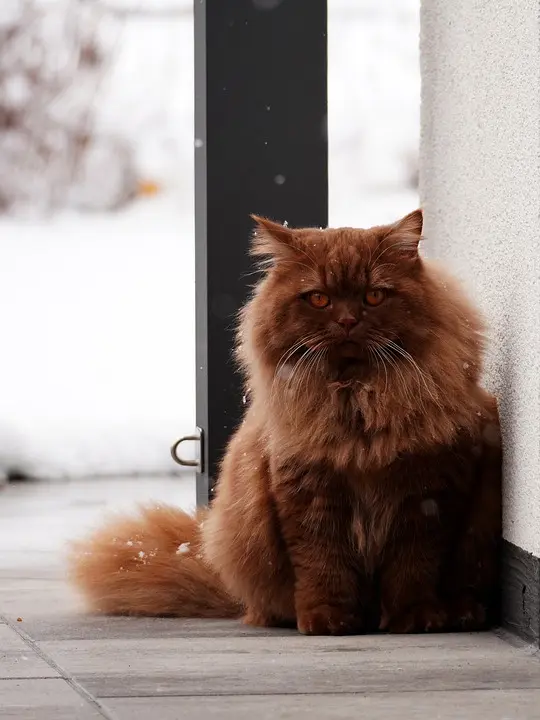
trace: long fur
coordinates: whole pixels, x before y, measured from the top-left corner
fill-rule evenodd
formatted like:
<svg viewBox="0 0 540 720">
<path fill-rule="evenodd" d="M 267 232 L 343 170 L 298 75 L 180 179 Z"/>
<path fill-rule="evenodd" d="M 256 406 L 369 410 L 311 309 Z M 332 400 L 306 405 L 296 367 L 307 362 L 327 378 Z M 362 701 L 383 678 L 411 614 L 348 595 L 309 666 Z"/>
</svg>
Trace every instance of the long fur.
<svg viewBox="0 0 540 720">
<path fill-rule="evenodd" d="M 264 275 L 241 314 L 236 352 L 250 400 L 242 423 L 231 440 L 223 461 L 215 501 L 203 522 L 168 508 L 143 510 L 140 518 L 115 521 L 73 550 L 72 577 L 94 610 L 110 613 L 212 617 L 244 616 L 245 621 L 257 625 L 294 625 L 307 634 L 355 632 L 379 628 L 399 632 L 482 627 L 494 617 L 497 576 L 497 550 L 501 524 L 501 447 L 496 401 L 479 386 L 484 345 L 482 320 L 452 279 L 418 254 L 423 217 L 418 210 L 393 225 L 366 229 L 295 230 L 258 218 L 252 253 L 264 258 Z M 364 294 L 368 288 L 382 288 L 385 300 L 378 308 L 368 307 Z M 309 291 L 324 292 L 332 300 L 323 311 L 309 304 Z M 356 320 L 349 336 L 340 321 L 343 314 Z"/>
<path fill-rule="evenodd" d="M 86 540 L 73 543 L 70 554 L 70 572 L 72 581 L 86 597 L 89 609 L 95 612 L 112 615 L 133 615 L 214 618 L 237 617 L 241 611 L 240 605 L 231 599 L 216 575 L 202 558 L 201 524 L 204 520 L 204 512 L 192 517 L 177 509 L 162 505 L 141 508 L 139 516 L 119 518 L 112 520 Z"/>
</svg>

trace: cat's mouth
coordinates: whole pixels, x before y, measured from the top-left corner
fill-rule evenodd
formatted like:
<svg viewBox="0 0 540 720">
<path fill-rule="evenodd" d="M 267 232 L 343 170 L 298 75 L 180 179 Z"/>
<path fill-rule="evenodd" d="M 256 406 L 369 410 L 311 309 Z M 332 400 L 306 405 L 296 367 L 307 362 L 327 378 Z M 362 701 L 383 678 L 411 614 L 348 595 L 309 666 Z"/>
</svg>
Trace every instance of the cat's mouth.
<svg viewBox="0 0 540 720">
<path fill-rule="evenodd" d="M 338 373 L 338 377 L 341 379 L 351 379 L 359 374 L 365 367 L 365 361 L 359 357 L 354 357 L 341 357 L 338 361 L 337 365 Z"/>
<path fill-rule="evenodd" d="M 330 352 L 328 360 L 332 376 L 340 382 L 346 382 L 350 380 L 358 379 L 361 375 L 365 374 L 368 363 L 365 348 L 358 343 L 352 340 L 342 340 L 327 346 Z M 291 363 L 287 363 L 280 368 L 280 375 L 290 372 Z M 309 346 L 305 346 L 297 352 L 300 358 L 304 357 Z"/>
<path fill-rule="evenodd" d="M 348 340 L 341 343 L 338 347 L 339 356 L 344 359 L 358 360 L 361 358 L 362 352 L 360 347 L 357 343 L 353 341 Z"/>
<path fill-rule="evenodd" d="M 367 359 L 365 349 L 358 343 L 351 340 L 345 340 L 334 346 L 333 366 L 337 372 L 337 377 L 340 382 L 357 379 L 364 374 L 367 366 Z"/>
<path fill-rule="evenodd" d="M 354 379 L 364 372 L 366 361 L 365 354 L 362 350 L 361 346 L 352 341 L 346 341 L 339 344 L 336 348 L 335 366 L 337 370 L 338 377 L 340 381 L 345 381 Z"/>
</svg>

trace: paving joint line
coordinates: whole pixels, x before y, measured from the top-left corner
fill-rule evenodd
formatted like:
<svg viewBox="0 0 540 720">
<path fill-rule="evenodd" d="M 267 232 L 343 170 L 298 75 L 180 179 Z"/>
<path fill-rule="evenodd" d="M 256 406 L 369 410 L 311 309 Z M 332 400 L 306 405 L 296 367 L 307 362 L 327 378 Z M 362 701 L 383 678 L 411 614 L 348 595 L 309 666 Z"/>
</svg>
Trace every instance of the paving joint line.
<svg viewBox="0 0 540 720">
<path fill-rule="evenodd" d="M 30 649 L 60 675 L 59 679 L 63 679 L 72 689 L 98 712 L 101 716 L 107 720 L 118 720 L 118 716 L 115 714 L 81 684 L 76 680 L 74 676 L 58 663 L 43 650 L 34 639 L 19 626 L 4 615 L 0 614 L 0 622 L 11 628 L 30 648 Z"/>
</svg>

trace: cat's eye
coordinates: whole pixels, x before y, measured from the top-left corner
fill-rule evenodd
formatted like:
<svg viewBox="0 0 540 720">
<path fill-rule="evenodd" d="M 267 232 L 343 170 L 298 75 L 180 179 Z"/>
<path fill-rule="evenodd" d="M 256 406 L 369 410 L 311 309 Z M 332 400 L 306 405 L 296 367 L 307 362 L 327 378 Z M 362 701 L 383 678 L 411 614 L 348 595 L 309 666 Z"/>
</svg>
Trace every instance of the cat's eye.
<svg viewBox="0 0 540 720">
<path fill-rule="evenodd" d="M 366 304 L 372 307 L 378 306 L 385 300 L 386 296 L 386 292 L 381 289 L 371 289 L 366 292 L 364 299 Z"/>
<path fill-rule="evenodd" d="M 311 306 L 317 309 L 324 309 L 330 305 L 330 300 L 329 296 L 324 293 L 315 291 L 309 293 L 305 296 L 307 300 Z"/>
</svg>

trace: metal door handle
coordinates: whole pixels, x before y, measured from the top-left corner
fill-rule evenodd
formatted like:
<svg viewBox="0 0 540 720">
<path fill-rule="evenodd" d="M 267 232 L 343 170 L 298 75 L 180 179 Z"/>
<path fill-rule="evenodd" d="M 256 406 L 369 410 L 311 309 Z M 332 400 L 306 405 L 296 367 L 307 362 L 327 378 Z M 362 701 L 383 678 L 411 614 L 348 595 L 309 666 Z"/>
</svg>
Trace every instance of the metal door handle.
<svg viewBox="0 0 540 720">
<path fill-rule="evenodd" d="M 172 459 L 180 466 L 197 468 L 201 473 L 203 470 L 203 464 L 202 460 L 203 456 L 202 438 L 203 436 L 201 428 L 197 428 L 197 434 L 180 437 L 172 446 L 170 450 Z M 199 458 L 196 460 L 187 460 L 178 455 L 178 450 L 181 444 L 188 441 L 195 442 L 198 444 L 198 454 Z"/>
</svg>

